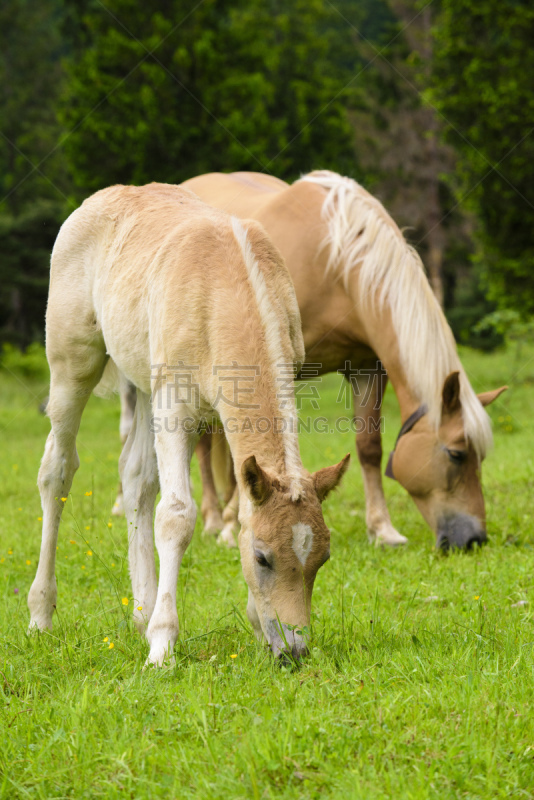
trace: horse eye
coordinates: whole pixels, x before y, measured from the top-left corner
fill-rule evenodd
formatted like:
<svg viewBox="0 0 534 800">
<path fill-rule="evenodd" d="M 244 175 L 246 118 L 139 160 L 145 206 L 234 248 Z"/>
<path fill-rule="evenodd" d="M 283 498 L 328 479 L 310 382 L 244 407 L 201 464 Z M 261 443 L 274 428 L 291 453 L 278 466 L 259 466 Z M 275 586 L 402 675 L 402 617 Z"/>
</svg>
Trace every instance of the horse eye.
<svg viewBox="0 0 534 800">
<path fill-rule="evenodd" d="M 264 554 L 260 551 L 259 550 L 255 550 L 254 555 L 256 561 L 260 566 L 265 567 L 271 569 L 271 565 L 268 561 Z"/>
<path fill-rule="evenodd" d="M 459 450 L 448 450 L 447 452 L 449 457 L 452 462 L 458 465 L 464 463 L 467 457 L 467 452 Z"/>
</svg>

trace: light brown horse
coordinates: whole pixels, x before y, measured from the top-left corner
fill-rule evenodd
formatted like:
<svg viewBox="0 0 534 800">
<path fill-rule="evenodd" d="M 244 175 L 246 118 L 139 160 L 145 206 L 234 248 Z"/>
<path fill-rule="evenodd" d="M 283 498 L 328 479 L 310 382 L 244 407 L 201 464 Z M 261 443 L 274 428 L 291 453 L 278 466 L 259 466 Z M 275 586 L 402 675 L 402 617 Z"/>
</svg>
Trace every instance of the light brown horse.
<svg viewBox="0 0 534 800">
<path fill-rule="evenodd" d="M 187 181 L 185 185 L 207 202 L 240 217 L 251 217 L 260 222 L 284 257 L 294 283 L 301 314 L 307 364 L 320 365 L 319 373 L 343 370 L 354 387 L 354 412 L 360 423 L 356 439 L 365 488 L 367 529 L 370 539 L 379 544 L 398 545 L 407 541 L 392 525 L 384 497 L 380 467 L 382 455 L 380 423 L 380 408 L 386 380 L 381 371 L 384 365 L 399 402 L 403 426 L 388 470 L 409 493 L 433 531 L 439 547 L 469 547 L 486 539 L 484 502 L 480 482 L 480 465 L 492 442 L 490 421 L 483 407 L 493 401 L 506 387 L 476 396 L 459 361 L 453 335 L 427 281 L 421 261 L 379 201 L 354 181 L 329 171 L 316 171 L 290 185 L 267 175 L 251 173 L 209 174 Z M 209 440 L 205 437 L 200 444 L 205 490 L 204 513 L 217 520 L 217 498 L 206 465 Z M 231 508 L 226 511 L 225 540 L 230 543 L 236 517 Z"/>
<path fill-rule="evenodd" d="M 300 317 L 292 283 L 279 254 L 256 221 L 240 221 L 210 207 L 181 187 L 154 184 L 144 187 L 115 186 L 91 196 L 63 225 L 53 249 L 45 344 L 52 378 L 47 410 L 52 424 L 39 474 L 43 514 L 42 545 L 37 573 L 29 594 L 30 627 L 50 628 L 56 603 L 55 554 L 61 514 L 77 467 L 76 439 L 82 413 L 92 390 L 101 380 L 109 357 L 110 373 L 119 371 L 138 390 L 135 416 L 120 462 L 129 535 L 129 557 L 136 621 L 150 643 L 149 663 L 160 664 L 169 657 L 178 635 L 176 593 L 179 568 L 195 526 L 196 510 L 190 490 L 190 462 L 202 421 L 220 419 L 225 425 L 239 488 L 240 545 L 243 571 L 249 588 L 248 614 L 258 636 L 264 635 L 276 655 L 289 651 L 297 657 L 306 649 L 306 638 L 294 628 L 309 624 L 311 594 L 317 570 L 329 557 L 329 534 L 319 504 L 340 479 L 350 458 L 311 475 L 303 468 L 299 454 L 294 393 L 285 393 L 283 406 L 278 399 L 277 372 L 280 364 L 299 364 L 304 357 Z M 253 369 L 245 408 L 225 389 L 225 401 L 220 398 L 220 373 L 237 380 Z M 154 524 L 161 569 L 157 583 L 153 543 L 153 509 L 159 484 L 161 491 Z"/>
</svg>

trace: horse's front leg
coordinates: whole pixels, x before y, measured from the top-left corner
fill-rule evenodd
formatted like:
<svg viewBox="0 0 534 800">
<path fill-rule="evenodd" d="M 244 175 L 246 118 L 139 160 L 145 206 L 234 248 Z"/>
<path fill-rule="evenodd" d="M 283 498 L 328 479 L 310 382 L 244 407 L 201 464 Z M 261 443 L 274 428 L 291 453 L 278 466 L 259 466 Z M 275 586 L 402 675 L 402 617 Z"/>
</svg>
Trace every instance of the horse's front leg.
<svg viewBox="0 0 534 800">
<path fill-rule="evenodd" d="M 220 508 L 211 465 L 212 437 L 211 433 L 206 432 L 199 441 L 196 448 L 196 453 L 199 463 L 202 487 L 202 495 L 201 512 L 204 523 L 204 532 L 210 534 L 217 534 L 222 529 L 224 524 Z"/>
<path fill-rule="evenodd" d="M 396 546 L 406 544 L 408 540 L 395 529 L 392 525 L 384 494 L 381 471 L 382 450 L 381 435 L 381 405 L 387 382 L 387 376 L 381 366 L 374 364 L 372 368 L 362 370 L 363 374 L 353 386 L 354 412 L 356 427 L 356 445 L 363 476 L 366 505 L 366 522 L 369 541 L 377 546 L 383 545 Z"/>
<path fill-rule="evenodd" d="M 134 620 L 139 631 L 144 632 L 153 612 L 156 600 L 157 584 L 153 532 L 153 512 L 159 484 L 153 431 L 151 425 L 152 411 L 149 395 L 139 392 L 132 426 L 120 458 L 119 467 L 124 493 L 124 506 L 128 524 L 129 554 L 129 562 L 134 602 Z"/>
<path fill-rule="evenodd" d="M 239 532 L 239 523 L 238 519 L 239 507 L 239 491 L 236 483 L 232 496 L 223 511 L 223 516 L 224 526 L 217 540 L 219 544 L 224 544 L 230 547 L 236 547 L 237 543 L 236 538 Z"/>
<path fill-rule="evenodd" d="M 179 633 L 179 627 L 176 603 L 177 581 L 181 562 L 194 533 L 196 517 L 196 507 L 191 495 L 190 476 L 190 463 L 196 439 L 187 429 L 187 424 L 178 417 L 167 416 L 155 436 L 155 443 L 161 490 L 161 499 L 157 506 L 155 521 L 155 539 L 160 561 L 159 581 L 155 606 L 146 633 L 150 646 L 150 651 L 147 662 L 160 666 L 166 661 L 172 663 L 172 652 Z"/>
</svg>

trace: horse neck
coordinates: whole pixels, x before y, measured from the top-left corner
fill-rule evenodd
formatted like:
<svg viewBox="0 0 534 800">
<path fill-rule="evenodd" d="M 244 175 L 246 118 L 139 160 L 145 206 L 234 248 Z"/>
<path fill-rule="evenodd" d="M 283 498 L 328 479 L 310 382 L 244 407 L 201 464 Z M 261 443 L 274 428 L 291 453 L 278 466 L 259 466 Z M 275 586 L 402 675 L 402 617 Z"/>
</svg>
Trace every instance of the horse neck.
<svg viewBox="0 0 534 800">
<path fill-rule="evenodd" d="M 443 382 L 448 374 L 461 369 L 452 334 L 428 282 L 420 259 L 415 250 L 408 246 L 397 226 L 378 201 L 351 180 L 327 172 L 312 174 L 308 179 L 323 186 L 328 192 L 321 209 L 321 216 L 327 220 L 327 237 L 322 241 L 330 243 L 327 269 L 333 269 L 349 296 L 352 319 L 348 324 L 354 332 L 354 342 L 366 342 L 380 358 L 386 368 L 398 398 L 403 418 L 408 417 L 423 402 L 429 404 L 429 415 L 434 421 L 441 409 L 440 395 Z"/>
<path fill-rule="evenodd" d="M 375 297 L 369 299 L 369 303 L 362 303 L 358 287 L 357 275 L 349 284 L 349 295 L 357 308 L 363 309 L 359 320 L 365 329 L 366 337 L 366 342 L 382 363 L 387 372 L 389 380 L 395 392 L 399 405 L 402 421 L 406 420 L 422 404 L 415 390 L 408 382 L 402 362 L 400 343 L 394 327 L 390 307 L 386 301 L 381 307 L 377 291 Z M 428 342 L 428 359 L 432 358 L 432 343 Z"/>
<path fill-rule="evenodd" d="M 298 418 L 296 413 L 292 377 L 279 383 L 275 382 L 268 365 L 252 383 L 252 392 L 246 395 L 243 401 L 231 406 L 223 404 L 217 409 L 225 430 L 226 436 L 232 455 L 238 480 L 239 480 L 241 464 L 253 454 L 260 466 L 280 479 L 298 494 L 303 475 L 303 469 L 299 451 L 298 438 Z M 280 386 L 287 386 L 287 390 L 280 391 Z"/>
</svg>

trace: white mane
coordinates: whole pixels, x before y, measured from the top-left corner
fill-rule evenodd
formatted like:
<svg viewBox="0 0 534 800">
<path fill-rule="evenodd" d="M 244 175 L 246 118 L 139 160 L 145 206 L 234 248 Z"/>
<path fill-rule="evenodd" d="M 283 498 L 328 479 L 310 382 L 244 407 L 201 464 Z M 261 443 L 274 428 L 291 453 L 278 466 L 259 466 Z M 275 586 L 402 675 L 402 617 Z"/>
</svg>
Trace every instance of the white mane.
<svg viewBox="0 0 534 800">
<path fill-rule="evenodd" d="M 448 374 L 460 371 L 460 395 L 465 433 L 482 459 L 493 443 L 490 420 L 471 386 L 458 357 L 453 335 L 426 277 L 420 257 L 414 249 L 408 245 L 399 229 L 380 202 L 353 180 L 325 170 L 312 172 L 300 179 L 322 186 L 328 191 L 322 209 L 323 217 L 329 227 L 323 246 L 330 248 L 327 269 L 340 274 L 346 286 L 353 270 L 359 267 L 359 291 L 362 299 L 367 299 L 372 306 L 377 300 L 379 307 L 388 304 L 399 345 L 399 350 L 408 383 L 420 401 L 428 405 L 430 421 L 438 428 L 441 416 L 443 383 Z"/>
</svg>

